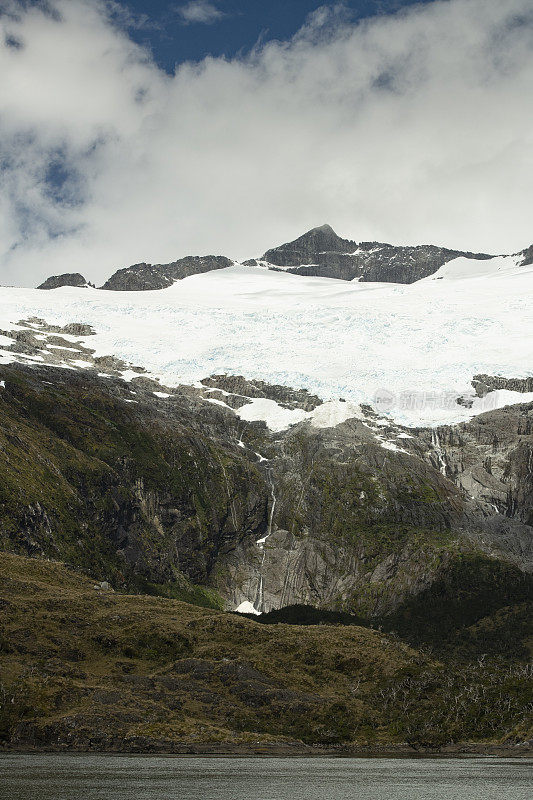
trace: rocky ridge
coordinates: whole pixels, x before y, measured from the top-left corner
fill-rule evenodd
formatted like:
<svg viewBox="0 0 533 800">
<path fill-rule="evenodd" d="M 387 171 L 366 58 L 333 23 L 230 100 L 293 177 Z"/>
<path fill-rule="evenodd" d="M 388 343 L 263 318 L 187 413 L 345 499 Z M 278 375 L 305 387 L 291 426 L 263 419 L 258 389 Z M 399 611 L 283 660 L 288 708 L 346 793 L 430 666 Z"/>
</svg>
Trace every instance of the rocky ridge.
<svg viewBox="0 0 533 800">
<path fill-rule="evenodd" d="M 523 257 L 520 262 L 520 266 L 527 266 L 533 264 L 533 245 L 520 252 L 519 255 Z"/>
<path fill-rule="evenodd" d="M 105 290 L 120 291 L 136 291 L 155 290 L 167 288 L 177 281 L 193 275 L 226 268 L 232 265 L 233 261 L 223 256 L 188 256 L 167 264 L 154 265 L 145 263 L 138 264 L 116 271 L 104 284 L 101 288 Z"/>
<path fill-rule="evenodd" d="M 495 257 L 484 253 L 474 253 L 431 245 L 409 246 L 398 246 L 377 242 L 357 242 L 339 237 L 328 224 L 310 230 L 291 242 L 270 249 L 259 259 L 252 259 L 242 262 L 246 266 L 256 266 L 260 264 L 274 270 L 278 269 L 299 275 L 324 277 L 348 281 L 353 280 L 409 284 L 428 277 L 449 261 L 462 256 L 470 259 L 487 260 Z M 115 291 L 141 291 L 167 288 L 177 281 L 190 276 L 228 267 L 237 262 L 223 256 L 188 256 L 167 264 L 139 263 L 116 271 L 100 288 Z M 37 288 L 51 289 L 64 285 L 82 286 L 86 284 L 84 277 L 77 274 L 51 277 Z M 533 245 L 517 255 L 519 265 L 524 266 L 533 263 Z"/>
<path fill-rule="evenodd" d="M 429 276 L 450 260 L 462 256 L 475 259 L 491 259 L 489 254 L 473 253 L 426 245 L 412 247 L 396 246 L 375 242 L 357 242 L 340 238 L 329 225 L 324 225 L 308 232 L 292 242 L 267 251 L 260 260 L 273 268 L 278 267 L 294 274 L 325 277 L 349 281 L 353 280 L 401 283 L 408 284 Z"/>
<path fill-rule="evenodd" d="M 90 285 L 84 277 L 84 276 L 79 273 L 66 273 L 64 274 L 50 277 L 37 287 L 39 289 L 46 290 L 50 290 L 62 287 L 63 286 L 70 286 L 80 288 L 84 288 Z"/>
</svg>

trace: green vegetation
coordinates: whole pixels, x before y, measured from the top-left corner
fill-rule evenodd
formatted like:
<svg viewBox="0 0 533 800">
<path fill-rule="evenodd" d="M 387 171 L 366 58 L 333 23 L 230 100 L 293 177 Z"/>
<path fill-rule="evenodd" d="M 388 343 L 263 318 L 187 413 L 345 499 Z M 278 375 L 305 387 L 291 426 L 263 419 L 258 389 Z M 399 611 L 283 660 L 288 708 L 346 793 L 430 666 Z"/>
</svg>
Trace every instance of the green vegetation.
<svg viewBox="0 0 533 800">
<path fill-rule="evenodd" d="M 426 747 L 438 749 L 451 741 L 504 739 L 508 741 L 527 740 L 533 734 L 532 664 L 508 663 L 502 659 L 492 660 L 482 657 L 470 663 L 450 662 L 437 668 L 423 669 L 416 673 L 397 678 L 378 690 L 374 696 L 375 702 L 381 702 L 384 720 L 392 734 L 400 736 L 403 740 L 417 748 Z"/>
<path fill-rule="evenodd" d="M 68 381 L 55 375 L 53 384 L 37 373 L 3 368 L 6 385 L 0 396 L 0 548 L 60 559 L 100 580 L 108 580 L 118 589 L 153 591 L 219 607 L 220 599 L 194 585 L 205 585 L 220 545 L 243 531 L 262 530 L 267 491 L 255 467 L 197 425 L 193 414 L 181 408 L 168 423 L 148 406 L 141 408 L 115 395 L 99 381 L 69 374 Z"/>
<path fill-rule="evenodd" d="M 103 749 L 129 749 L 139 737 L 149 737 L 154 748 L 182 741 L 282 741 L 295 739 L 310 743 L 334 744 L 352 740 L 361 729 L 379 724 L 379 709 L 368 703 L 369 692 L 404 668 L 416 668 L 428 660 L 403 644 L 390 641 L 381 634 L 358 627 L 314 626 L 295 630 L 292 626 L 266 626 L 247 619 L 161 598 L 123 595 L 93 588 L 92 582 L 57 563 L 0 553 L 0 602 L 5 611 L 2 633 L 2 682 L 8 701 L 2 704 L 3 742 L 85 748 L 97 735 Z"/>
<path fill-rule="evenodd" d="M 302 626 L 267 624 L 158 597 L 124 595 L 94 588 L 92 582 L 57 563 L 0 553 L 0 605 L 4 611 L 1 636 L 0 740 L 4 746 L 68 749 L 170 751 L 201 742 L 256 743 L 299 741 L 309 745 L 387 748 L 406 742 L 414 748 L 437 748 L 457 741 L 515 742 L 531 737 L 531 668 L 523 662 L 478 656 L 467 664 L 455 658 L 437 658 L 408 646 L 396 637 L 356 625 L 320 624 Z"/>
<path fill-rule="evenodd" d="M 430 585 L 414 596 L 404 601 L 397 611 L 379 620 L 387 630 L 392 630 L 416 645 L 426 644 L 457 653 L 463 652 L 466 657 L 483 652 L 521 658 L 529 656 L 523 642 L 529 636 L 533 636 L 533 613 L 527 616 L 526 605 L 533 611 L 533 576 L 522 572 L 513 565 L 474 552 L 458 552 L 448 557 L 446 567 L 440 571 Z M 515 614 L 506 616 L 502 609 L 516 607 Z M 476 625 L 484 618 L 485 626 Z"/>
<path fill-rule="evenodd" d="M 179 583 L 159 584 L 155 584 L 139 576 L 135 581 L 135 586 L 141 594 L 164 597 L 180 601 L 202 607 L 223 610 L 224 608 L 224 601 L 214 589 L 190 584 L 183 580 Z"/>
<path fill-rule="evenodd" d="M 531 658 L 533 639 L 532 579 L 510 563 L 485 555 L 460 533 L 463 509 L 461 493 L 421 459 L 383 456 L 378 446 L 365 440 L 347 448 L 301 428 L 277 443 L 254 424 L 242 436 L 271 458 L 269 469 L 276 486 L 276 526 L 295 535 L 298 545 L 311 541 L 307 581 L 312 587 L 315 556 L 317 586 L 336 586 L 330 610 L 294 606 L 253 619 L 222 612 L 223 599 L 209 584 L 224 586 L 234 552 L 246 562 L 245 544 L 266 531 L 270 498 L 268 476 L 235 445 L 236 433 L 184 394 L 161 413 L 149 393 L 130 404 L 129 387 L 78 375 L 3 367 L 0 407 L 0 739 L 6 746 L 150 751 L 171 751 L 184 743 L 300 741 L 312 746 L 433 747 L 464 741 L 521 741 L 531 736 Z M 243 563 L 243 586 L 259 553 L 252 549 L 251 563 Z"/>
</svg>

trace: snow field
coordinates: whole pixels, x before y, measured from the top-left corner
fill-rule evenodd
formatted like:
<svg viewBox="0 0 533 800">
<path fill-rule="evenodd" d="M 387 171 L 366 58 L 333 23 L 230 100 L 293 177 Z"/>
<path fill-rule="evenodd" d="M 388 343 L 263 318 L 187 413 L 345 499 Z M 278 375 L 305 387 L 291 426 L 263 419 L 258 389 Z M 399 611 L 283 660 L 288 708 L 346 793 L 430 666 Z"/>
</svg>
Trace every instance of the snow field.
<svg viewBox="0 0 533 800">
<path fill-rule="evenodd" d="M 308 390 L 329 402 L 309 414 L 280 408 L 274 401 L 256 400 L 238 410 L 242 419 L 266 419 L 275 431 L 311 415 L 313 424 L 327 426 L 360 414 L 360 403 L 377 404 L 386 397 L 382 412 L 404 425 L 435 425 L 462 421 L 496 403 L 525 402 L 533 397 L 502 392 L 493 393 L 469 409 L 454 402 L 457 395 L 473 395 L 470 381 L 477 372 L 521 378 L 533 374 L 533 267 L 518 267 L 512 257 L 480 262 L 462 258 L 450 262 L 435 275 L 411 285 L 377 284 L 310 278 L 238 265 L 185 279 L 166 290 L 146 292 L 114 292 L 66 287 L 50 291 L 0 287 L 0 330 L 12 330 L 18 321 L 38 316 L 50 324 L 89 323 L 97 333 L 91 337 L 63 337 L 95 349 L 97 355 L 115 355 L 130 364 L 144 366 L 151 377 L 159 378 L 163 385 L 193 384 L 212 374 L 229 373 Z M 0 363 L 9 363 L 15 357 L 4 349 L 13 341 L 3 335 L 0 339 Z M 130 379 L 138 374 L 130 371 L 123 376 Z"/>
</svg>

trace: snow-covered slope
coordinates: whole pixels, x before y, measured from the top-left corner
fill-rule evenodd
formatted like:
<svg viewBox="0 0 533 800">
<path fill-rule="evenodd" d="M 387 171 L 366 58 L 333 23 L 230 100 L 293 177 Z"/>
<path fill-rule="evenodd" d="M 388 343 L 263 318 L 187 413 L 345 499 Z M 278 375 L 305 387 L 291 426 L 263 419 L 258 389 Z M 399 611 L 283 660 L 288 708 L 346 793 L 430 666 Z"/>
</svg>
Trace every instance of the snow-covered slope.
<svg viewBox="0 0 533 800">
<path fill-rule="evenodd" d="M 50 324 L 89 323 L 97 333 L 84 341 L 98 355 L 113 354 L 131 364 L 143 366 L 166 386 L 195 382 L 214 373 L 230 373 L 309 390 L 325 399 L 373 404 L 399 422 L 410 425 L 462 421 L 496 400 L 490 395 L 470 409 L 456 403 L 457 395 L 472 395 L 470 381 L 476 372 L 521 377 L 533 374 L 533 267 L 519 267 L 511 257 L 481 261 L 457 258 L 429 278 L 410 285 L 343 282 L 322 278 L 310 278 L 239 265 L 187 278 L 162 291 L 119 292 L 63 287 L 49 292 L 16 288 L 0 288 L 0 331 L 9 332 L 19 321 L 38 316 Z M 4 337 L 0 342 L 0 361 L 12 360 Z M 45 339 L 36 360 L 46 362 L 48 350 Z M 332 419 L 341 418 L 346 412 L 327 410 Z M 241 414 L 252 416 L 254 410 L 245 406 Z M 507 401 L 504 392 L 498 402 Z"/>
<path fill-rule="evenodd" d="M 468 280 L 476 278 L 496 278 L 508 275 L 521 274 L 524 270 L 519 264 L 521 254 L 508 256 L 498 256 L 485 260 L 476 260 L 463 257 L 459 257 L 448 262 L 441 267 L 434 273 L 422 281 L 430 281 L 443 279 L 454 280 Z"/>
</svg>

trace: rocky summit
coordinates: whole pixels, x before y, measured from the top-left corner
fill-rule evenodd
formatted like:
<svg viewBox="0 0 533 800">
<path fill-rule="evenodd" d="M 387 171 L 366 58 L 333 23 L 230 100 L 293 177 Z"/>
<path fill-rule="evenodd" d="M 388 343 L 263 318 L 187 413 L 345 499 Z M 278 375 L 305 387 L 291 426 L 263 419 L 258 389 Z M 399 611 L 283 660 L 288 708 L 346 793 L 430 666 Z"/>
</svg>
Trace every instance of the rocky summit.
<svg viewBox="0 0 533 800">
<path fill-rule="evenodd" d="M 50 277 L 37 287 L 38 289 L 51 290 L 65 286 L 78 287 L 86 287 L 89 285 L 84 276 L 79 273 L 66 273 L 64 274 Z"/>
<path fill-rule="evenodd" d="M 244 261 L 245 266 L 262 265 L 274 270 L 279 269 L 298 275 L 324 277 L 347 281 L 378 282 L 409 284 L 433 275 L 444 265 L 460 257 L 475 260 L 489 260 L 496 257 L 489 254 L 450 249 L 434 245 L 400 246 L 377 242 L 357 242 L 339 237 L 330 225 L 326 224 L 309 231 L 291 242 L 269 249 L 261 258 Z M 117 270 L 100 288 L 115 291 L 139 291 L 163 289 L 187 277 L 229 267 L 238 262 L 223 256 L 187 256 L 166 264 L 151 264 L 143 262 Z M 83 276 L 76 274 L 49 277 L 38 289 L 52 289 L 61 286 L 82 286 L 87 284 Z M 521 266 L 531 265 L 533 259 L 533 245 L 515 255 Z"/>
<path fill-rule="evenodd" d="M 231 266 L 232 261 L 222 256 L 189 256 L 167 264 L 152 265 L 145 263 L 137 264 L 117 271 L 107 280 L 101 288 L 105 290 L 120 291 L 132 291 L 155 290 L 169 287 L 177 280 L 181 280 L 192 275 L 204 273 L 212 270 L 221 269 Z"/>
<path fill-rule="evenodd" d="M 340 238 L 329 225 L 323 225 L 308 232 L 294 241 L 267 251 L 261 259 L 268 264 L 284 268 L 295 274 L 333 278 L 343 280 L 355 280 L 409 284 L 433 274 L 446 263 L 461 256 L 473 259 L 490 259 L 490 255 L 460 251 L 429 245 L 404 247 L 376 242 L 357 242 Z"/>
</svg>

